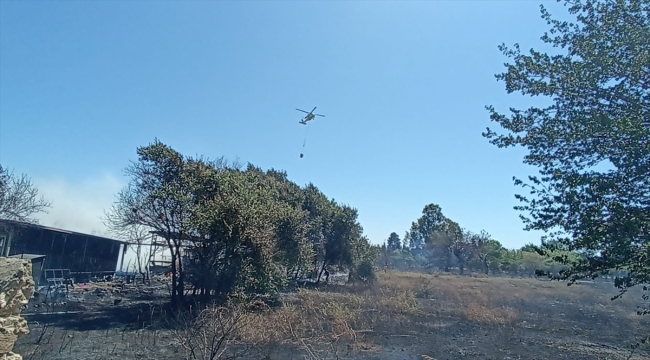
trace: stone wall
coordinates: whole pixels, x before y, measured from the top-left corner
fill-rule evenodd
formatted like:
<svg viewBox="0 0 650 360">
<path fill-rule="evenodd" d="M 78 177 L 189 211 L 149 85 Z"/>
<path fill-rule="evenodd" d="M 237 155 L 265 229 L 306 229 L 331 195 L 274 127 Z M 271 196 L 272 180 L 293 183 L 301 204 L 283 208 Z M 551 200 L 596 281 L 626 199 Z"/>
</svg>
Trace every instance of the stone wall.
<svg viewBox="0 0 650 360">
<path fill-rule="evenodd" d="M 29 331 L 26 320 L 20 316 L 22 306 L 26 304 L 33 295 L 35 285 L 32 276 L 31 262 L 27 260 L 0 257 L 0 360 L 22 360 L 21 356 L 12 352 L 13 347 L 18 337 L 28 333 Z"/>
</svg>

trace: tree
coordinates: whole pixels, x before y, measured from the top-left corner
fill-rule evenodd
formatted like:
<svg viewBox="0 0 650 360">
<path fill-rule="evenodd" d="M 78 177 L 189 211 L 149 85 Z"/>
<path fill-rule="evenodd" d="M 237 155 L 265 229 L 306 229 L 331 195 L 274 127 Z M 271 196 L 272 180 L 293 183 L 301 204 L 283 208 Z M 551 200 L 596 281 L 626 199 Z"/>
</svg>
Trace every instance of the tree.
<svg viewBox="0 0 650 360">
<path fill-rule="evenodd" d="M 117 201 L 107 215 L 107 222 L 114 231 L 128 237 L 134 229 L 150 229 L 166 240 L 172 259 L 172 303 L 183 303 L 185 283 L 193 285 L 193 294 L 208 298 L 216 295 L 221 301 L 230 296 L 242 298 L 258 295 L 275 295 L 286 285 L 291 277 L 297 278 L 311 266 L 319 278 L 327 266 L 334 266 L 370 276 L 374 271 L 370 266 L 375 260 L 357 218 L 357 210 L 328 199 L 311 183 L 303 189 L 287 179 L 286 173 L 272 169 L 265 172 L 249 163 L 246 168 L 229 164 L 222 159 L 214 160 L 186 157 L 156 140 L 153 144 L 138 148 L 139 160 L 126 169 L 132 180 L 119 194 Z"/>
<path fill-rule="evenodd" d="M 377 267 L 376 262 L 379 257 L 380 251 L 379 247 L 371 245 L 369 239 L 364 236 L 361 237 L 353 238 L 351 243 L 352 253 L 352 259 L 350 273 L 349 279 L 353 279 L 355 276 L 364 282 L 374 282 L 376 278 Z"/>
<path fill-rule="evenodd" d="M 340 206 L 333 201 L 333 207 L 324 230 L 325 234 L 325 239 L 323 263 L 321 270 L 317 279 L 318 282 L 327 265 L 336 265 L 340 268 L 345 268 L 349 269 L 353 267 L 353 260 L 354 256 L 352 244 L 362 237 L 362 228 L 357 221 L 358 213 L 356 209 L 345 205 Z"/>
<path fill-rule="evenodd" d="M 409 233 L 409 237 L 412 244 L 411 248 L 418 249 L 423 248 L 425 244 L 429 243 L 431 235 L 440 230 L 447 218 L 442 213 L 440 206 L 433 204 L 427 204 L 422 211 L 422 216 L 416 221 L 412 223 Z"/>
<path fill-rule="evenodd" d="M 452 233 L 452 241 L 451 250 L 458 261 L 458 271 L 460 275 L 465 275 L 465 268 L 474 256 L 474 252 L 478 246 L 478 236 L 472 232 L 468 230 L 461 229 L 460 231 Z"/>
<path fill-rule="evenodd" d="M 443 264 L 443 270 L 449 273 L 455 253 L 462 257 L 461 243 L 463 234 L 459 225 L 448 218 L 444 218 L 442 222 L 436 226 L 435 230 L 429 235 L 427 243 L 427 248 L 429 251 L 430 263 L 436 263 Z"/>
<path fill-rule="evenodd" d="M 289 205 L 279 200 L 275 181 L 250 165 L 246 171 L 230 170 L 216 173 L 215 182 L 219 189 L 207 193 L 214 194 L 207 197 L 197 209 L 195 216 L 197 220 L 196 225 L 202 240 L 193 244 L 192 250 L 200 271 L 203 275 L 202 293 L 208 294 L 214 291 L 216 295 L 227 296 L 234 293 L 246 296 L 256 294 L 276 294 L 286 282 L 290 272 L 282 266 L 294 267 L 293 261 L 300 261 L 300 254 L 295 255 L 294 251 L 304 248 L 301 243 L 300 221 L 293 218 L 296 214 Z"/>
<path fill-rule="evenodd" d="M 497 80 L 505 82 L 507 92 L 546 97 L 551 104 L 545 107 L 534 106 L 525 110 L 511 109 L 511 115 L 503 115 L 488 105 L 491 119 L 507 131 L 500 135 L 488 128 L 483 135 L 498 147 L 520 146 L 529 150 L 523 162 L 539 168 L 539 176 L 529 176 L 529 184 L 516 178 L 514 183 L 530 189 L 530 197 L 516 195 L 523 204 L 515 208 L 527 214 L 521 216 L 527 230 L 541 230 L 547 232 L 542 243 L 552 240 L 572 251 L 583 251 L 585 256 L 572 259 L 566 256 L 555 256 L 556 260 L 570 266 L 561 276 L 573 281 L 587 277 L 592 278 L 613 271 L 626 271 L 625 275 L 616 279 L 615 284 L 623 292 L 634 285 L 650 283 L 650 241 L 650 47 L 650 3 L 642 0 L 614 1 L 576 0 L 567 2 L 569 13 L 576 16 L 576 22 L 560 21 L 552 18 L 545 8 L 541 7 L 542 18 L 546 20 L 551 29 L 540 38 L 544 43 L 554 46 L 560 54 L 552 55 L 531 49 L 529 54 L 522 53 L 517 43 L 512 49 L 501 44 L 500 50 L 513 61 L 504 73 L 496 75 Z M 554 245 L 546 245 L 540 252 L 554 251 Z"/>
<path fill-rule="evenodd" d="M 402 249 L 401 240 L 398 234 L 394 232 L 392 232 L 387 240 L 387 247 L 389 251 L 401 250 Z"/>
<path fill-rule="evenodd" d="M 13 171 L 10 171 L 0 165 L 0 219 L 34 223 L 38 223 L 38 220 L 33 216 L 38 213 L 45 212 L 50 207 L 51 203 L 38 194 L 38 190 L 32 183 L 25 173 L 20 176 L 14 175 Z"/>
<path fill-rule="evenodd" d="M 130 183 L 118 194 L 117 201 L 106 215 L 106 222 L 114 229 L 125 229 L 135 226 L 140 226 L 151 229 L 161 235 L 167 243 L 172 263 L 171 271 L 172 275 L 172 302 L 176 304 L 181 303 L 184 297 L 184 279 L 183 264 L 181 260 L 183 243 L 191 236 L 192 207 L 194 199 L 191 192 L 192 180 L 186 170 L 186 160 L 184 156 L 156 139 L 152 144 L 137 149 L 139 160 L 130 164 L 125 173 L 131 177 Z"/>
<path fill-rule="evenodd" d="M 501 258 L 500 265 L 501 270 L 508 273 L 512 275 L 516 275 L 520 272 L 523 260 L 522 250 L 506 250 L 502 252 Z"/>
<path fill-rule="evenodd" d="M 403 242 L 404 250 L 410 250 L 415 248 L 415 245 L 413 239 L 412 239 L 409 231 L 406 231 L 404 236 L 403 238 Z"/>
<path fill-rule="evenodd" d="M 324 262 L 325 246 L 325 239 L 324 230 L 327 225 L 327 218 L 332 206 L 331 202 L 327 198 L 314 184 L 310 183 L 302 190 L 303 196 L 302 209 L 307 212 L 307 236 L 312 246 L 313 252 L 313 262 L 312 275 L 317 278 L 322 270 L 321 264 Z"/>
<path fill-rule="evenodd" d="M 407 251 L 410 249 L 410 236 L 408 231 L 406 231 L 402 241 L 402 250 Z"/>
<path fill-rule="evenodd" d="M 491 238 L 490 234 L 483 230 L 479 234 L 475 234 L 476 238 L 476 246 L 475 255 L 482 265 L 483 274 L 488 274 L 490 269 L 494 269 L 496 267 L 492 264 L 499 261 L 503 248 L 500 242 Z"/>
</svg>

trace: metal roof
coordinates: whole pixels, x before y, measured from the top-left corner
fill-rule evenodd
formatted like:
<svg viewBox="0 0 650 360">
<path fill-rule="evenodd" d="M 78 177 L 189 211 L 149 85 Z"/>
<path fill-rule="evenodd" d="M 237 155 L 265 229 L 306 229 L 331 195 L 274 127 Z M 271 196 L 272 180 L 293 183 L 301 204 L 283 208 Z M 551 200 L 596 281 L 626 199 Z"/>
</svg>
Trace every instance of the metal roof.
<svg viewBox="0 0 650 360">
<path fill-rule="evenodd" d="M 42 258 L 46 257 L 46 255 L 30 254 L 18 254 L 14 255 L 7 256 L 10 258 L 14 258 L 30 260 Z"/>
<path fill-rule="evenodd" d="M 0 219 L 0 225 L 1 223 L 24 227 L 40 229 L 55 232 L 66 234 L 70 234 L 79 236 L 83 236 L 93 238 L 104 240 L 117 242 L 123 244 L 128 244 L 128 242 L 121 240 L 110 238 L 89 234 L 82 233 L 68 230 L 50 227 L 37 224 L 30 223 L 17 221 L 13 220 Z"/>
</svg>

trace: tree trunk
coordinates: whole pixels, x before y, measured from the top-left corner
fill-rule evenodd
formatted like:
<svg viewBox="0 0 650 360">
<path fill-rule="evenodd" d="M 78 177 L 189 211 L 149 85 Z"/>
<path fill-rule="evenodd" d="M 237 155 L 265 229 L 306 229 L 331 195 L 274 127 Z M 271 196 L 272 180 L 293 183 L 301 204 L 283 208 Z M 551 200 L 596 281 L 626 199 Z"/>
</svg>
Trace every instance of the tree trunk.
<svg viewBox="0 0 650 360">
<path fill-rule="evenodd" d="M 326 261 L 323 261 L 323 264 L 320 271 L 319 272 L 317 279 L 316 284 L 319 284 L 322 274 L 324 271 L 326 265 Z"/>
<path fill-rule="evenodd" d="M 460 275 L 464 275 L 464 263 L 460 258 L 459 260 L 459 273 Z"/>
<path fill-rule="evenodd" d="M 176 260 L 176 253 L 172 249 L 171 254 L 171 270 L 172 276 L 171 301 L 173 305 L 177 305 L 179 300 L 177 296 L 177 272 L 175 264 Z"/>
<path fill-rule="evenodd" d="M 451 262 L 451 251 L 448 250 L 446 255 L 445 262 L 445 272 L 449 272 L 451 270 L 449 270 Z"/>
<path fill-rule="evenodd" d="M 180 251 L 180 246 L 178 246 L 177 248 L 178 268 L 178 272 L 177 270 L 178 276 L 177 286 L 178 298 L 179 302 L 182 303 L 184 302 L 184 274 L 182 262 L 182 257 Z"/>
<path fill-rule="evenodd" d="M 488 275 L 489 273 L 489 265 L 487 259 L 487 257 L 486 256 L 483 260 L 484 270 L 484 274 Z"/>
</svg>

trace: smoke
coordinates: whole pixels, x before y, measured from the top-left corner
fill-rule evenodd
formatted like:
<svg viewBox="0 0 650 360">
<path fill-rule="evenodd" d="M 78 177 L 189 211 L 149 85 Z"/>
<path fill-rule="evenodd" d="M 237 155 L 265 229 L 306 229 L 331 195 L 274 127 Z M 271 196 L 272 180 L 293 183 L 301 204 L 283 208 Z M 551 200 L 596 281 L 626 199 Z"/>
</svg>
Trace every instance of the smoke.
<svg viewBox="0 0 650 360">
<path fill-rule="evenodd" d="M 89 234 L 114 238 L 108 231 L 102 221 L 102 217 L 115 201 L 117 193 L 126 185 L 126 179 L 122 180 L 110 173 L 104 173 L 75 180 L 58 177 L 32 179 L 35 186 L 39 189 L 39 193 L 52 203 L 47 213 L 42 213 L 36 216 L 41 225 Z M 123 260 L 121 253 L 119 257 L 116 270 L 136 271 L 137 255 L 135 247 L 129 246 Z M 148 247 L 144 246 L 140 257 L 143 262 L 147 262 L 149 255 Z"/>
<path fill-rule="evenodd" d="M 45 178 L 33 179 L 33 183 L 38 187 L 39 193 L 53 204 L 47 211 L 36 216 L 42 225 L 95 235 L 108 236 L 107 230 L 101 219 L 104 215 L 104 211 L 109 209 L 115 200 L 115 195 L 123 188 L 124 183 L 115 176 L 109 173 L 104 173 L 74 180 L 60 178 Z"/>
</svg>

